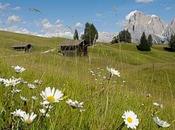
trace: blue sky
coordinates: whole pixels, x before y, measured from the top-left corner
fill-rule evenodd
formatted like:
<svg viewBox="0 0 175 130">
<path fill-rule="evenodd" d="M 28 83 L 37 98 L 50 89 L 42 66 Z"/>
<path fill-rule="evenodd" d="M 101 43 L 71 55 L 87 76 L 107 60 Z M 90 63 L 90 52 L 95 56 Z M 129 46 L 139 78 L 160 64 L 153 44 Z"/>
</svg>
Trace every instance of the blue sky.
<svg viewBox="0 0 175 130">
<path fill-rule="evenodd" d="M 73 31 L 76 27 L 80 32 L 83 32 L 83 27 L 86 22 L 92 22 L 97 28 L 99 32 L 117 32 L 121 30 L 126 15 L 130 12 L 134 10 L 138 10 L 142 11 L 147 14 L 154 14 L 159 16 L 166 22 L 170 22 L 175 16 L 174 11 L 175 13 L 175 0 L 0 0 L 0 29 L 13 30 L 25 31 L 32 32 L 38 34 L 42 34 L 47 33 L 48 35 L 53 32 L 59 35 L 71 35 L 70 27 Z M 35 11 L 31 11 L 30 8 L 40 9 L 41 13 Z"/>
</svg>

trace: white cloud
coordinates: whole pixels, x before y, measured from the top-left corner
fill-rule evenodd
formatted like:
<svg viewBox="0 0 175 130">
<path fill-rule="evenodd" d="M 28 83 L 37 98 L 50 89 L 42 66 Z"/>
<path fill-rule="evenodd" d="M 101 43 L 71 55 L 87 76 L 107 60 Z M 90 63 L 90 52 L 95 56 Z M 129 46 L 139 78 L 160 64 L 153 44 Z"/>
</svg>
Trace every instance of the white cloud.
<svg viewBox="0 0 175 130">
<path fill-rule="evenodd" d="M 20 17 L 15 15 L 10 16 L 8 17 L 7 22 L 10 24 L 14 24 L 18 23 L 22 21 Z"/>
<path fill-rule="evenodd" d="M 155 1 L 153 0 L 134 0 L 138 3 L 145 3 L 143 4 L 149 3 Z"/>
<path fill-rule="evenodd" d="M 51 23 L 48 19 L 43 19 L 42 21 L 41 19 L 40 25 L 41 29 L 41 33 L 45 36 L 50 37 L 54 37 L 58 36 L 61 37 L 72 38 L 73 36 L 73 32 L 71 31 L 73 31 L 71 27 L 67 26 L 66 26 L 62 23 L 61 22 L 58 18 L 58 21 L 57 19 L 55 23 Z"/>
<path fill-rule="evenodd" d="M 21 7 L 20 6 L 17 6 L 12 9 L 16 11 L 21 10 Z"/>
<path fill-rule="evenodd" d="M 0 3 L 0 10 L 3 11 L 1 10 L 5 10 L 11 5 L 9 3 L 5 3 L 5 4 Z"/>
<path fill-rule="evenodd" d="M 75 25 L 76 28 L 82 28 L 83 26 L 83 24 L 79 22 L 78 21 Z"/>
</svg>

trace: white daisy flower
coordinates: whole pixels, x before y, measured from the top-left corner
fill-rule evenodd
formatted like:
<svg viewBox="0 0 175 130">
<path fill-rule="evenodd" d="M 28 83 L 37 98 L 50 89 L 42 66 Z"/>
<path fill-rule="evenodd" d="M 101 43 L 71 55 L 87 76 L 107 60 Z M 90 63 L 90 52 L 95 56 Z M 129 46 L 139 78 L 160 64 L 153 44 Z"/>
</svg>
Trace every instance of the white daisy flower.
<svg viewBox="0 0 175 130">
<path fill-rule="evenodd" d="M 36 113 L 35 115 L 33 111 L 31 114 L 27 113 L 24 114 L 21 118 L 23 122 L 27 124 L 31 124 L 37 116 Z"/>
<path fill-rule="evenodd" d="M 6 87 L 11 86 L 13 87 L 19 84 L 20 82 L 21 84 L 21 79 L 19 78 L 15 78 L 13 77 L 9 79 L 4 79 L 3 83 Z"/>
<path fill-rule="evenodd" d="M 58 102 L 61 100 L 62 100 L 63 94 L 62 92 L 57 89 L 55 91 L 55 88 L 52 88 L 52 89 L 49 87 L 48 87 L 43 91 L 42 91 L 40 95 L 41 95 L 44 101 L 44 103 L 48 104 Z"/>
<path fill-rule="evenodd" d="M 25 102 L 29 100 L 25 97 L 23 96 L 22 96 L 20 96 L 20 99 Z"/>
<path fill-rule="evenodd" d="M 35 100 L 39 99 L 35 96 L 30 97 L 34 100 Z"/>
<path fill-rule="evenodd" d="M 139 119 L 138 119 L 136 114 L 132 111 L 125 111 L 122 117 L 123 118 L 125 123 L 127 127 L 127 128 L 136 129 L 136 128 L 139 124 Z"/>
<path fill-rule="evenodd" d="M 42 115 L 43 116 L 50 117 L 50 116 L 47 112 L 46 114 L 46 109 L 41 109 L 39 110 Z"/>
<path fill-rule="evenodd" d="M 75 100 L 76 101 L 74 101 L 70 99 L 69 98 L 66 102 L 67 104 L 73 108 L 82 109 L 83 107 L 84 102 L 83 104 L 83 102 L 79 102 Z"/>
<path fill-rule="evenodd" d="M 37 87 L 33 84 L 29 84 L 31 83 L 27 84 L 28 88 L 33 89 L 35 89 Z"/>
<path fill-rule="evenodd" d="M 5 79 L 4 78 L 0 78 L 0 83 L 2 83 L 3 84 Z"/>
<path fill-rule="evenodd" d="M 16 93 L 20 93 L 22 90 L 15 88 L 11 91 L 11 92 L 15 94 Z"/>
<path fill-rule="evenodd" d="M 25 71 L 26 69 L 23 67 L 16 65 L 18 66 L 12 66 L 12 67 L 15 71 L 17 73 L 21 73 Z"/>
<path fill-rule="evenodd" d="M 23 117 L 25 113 L 26 112 L 20 109 L 17 110 L 17 108 L 15 111 L 11 113 L 13 116 L 18 117 Z"/>
<path fill-rule="evenodd" d="M 115 68 L 111 68 L 107 67 L 107 71 L 110 72 L 112 76 L 116 75 L 116 76 L 120 77 L 120 72 L 119 71 L 114 69 Z"/>
<path fill-rule="evenodd" d="M 163 108 L 163 104 L 160 104 L 156 102 L 154 102 L 153 105 L 157 107 Z"/>
<path fill-rule="evenodd" d="M 154 122 L 160 127 L 166 128 L 170 126 L 170 124 L 165 121 L 161 120 L 160 118 L 156 116 L 157 117 L 153 117 Z"/>
<path fill-rule="evenodd" d="M 41 80 L 34 80 L 34 84 L 41 85 L 43 81 Z"/>
</svg>

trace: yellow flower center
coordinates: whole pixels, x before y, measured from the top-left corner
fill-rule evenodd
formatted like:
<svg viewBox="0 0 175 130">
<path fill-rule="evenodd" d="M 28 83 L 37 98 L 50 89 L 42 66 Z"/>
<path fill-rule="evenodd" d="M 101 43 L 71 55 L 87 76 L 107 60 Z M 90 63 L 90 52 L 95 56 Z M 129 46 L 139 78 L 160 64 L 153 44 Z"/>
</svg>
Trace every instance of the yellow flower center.
<svg viewBox="0 0 175 130">
<path fill-rule="evenodd" d="M 32 122 L 32 120 L 31 119 L 27 119 L 25 122 L 27 123 L 25 124 L 31 124 Z"/>
<path fill-rule="evenodd" d="M 52 103 L 55 102 L 55 97 L 53 96 L 48 96 L 47 98 L 48 102 Z"/>
<path fill-rule="evenodd" d="M 129 123 L 132 123 L 133 119 L 130 117 L 128 117 L 127 120 Z"/>
</svg>

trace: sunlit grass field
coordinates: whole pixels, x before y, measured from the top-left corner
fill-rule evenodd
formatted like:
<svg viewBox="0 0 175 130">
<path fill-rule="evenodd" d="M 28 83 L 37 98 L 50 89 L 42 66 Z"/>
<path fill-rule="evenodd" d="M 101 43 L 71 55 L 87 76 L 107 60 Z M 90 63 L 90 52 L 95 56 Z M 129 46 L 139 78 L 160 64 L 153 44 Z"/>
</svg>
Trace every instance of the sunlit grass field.
<svg viewBox="0 0 175 130">
<path fill-rule="evenodd" d="M 27 102 L 28 112 L 34 111 L 38 116 L 39 114 L 40 103 L 42 99 L 39 93 L 47 87 L 54 87 L 62 91 L 66 99 L 55 104 L 54 110 L 50 112 L 50 117 L 45 120 L 45 130 L 114 130 L 123 123 L 122 114 L 127 110 L 132 110 L 138 115 L 139 123 L 138 130 L 151 130 L 164 129 L 159 127 L 153 122 L 152 115 L 155 110 L 157 115 L 157 116 L 172 124 L 167 130 L 175 130 L 175 123 L 171 121 L 175 121 L 175 53 L 163 51 L 163 45 L 157 45 L 153 47 L 151 52 L 138 52 L 134 44 L 101 44 L 99 43 L 92 47 L 89 47 L 89 54 L 85 57 L 65 57 L 58 54 L 58 45 L 65 39 L 61 38 L 43 38 L 18 34 L 5 32 L 0 32 L 0 77 L 10 78 L 11 77 L 21 77 L 27 81 L 32 82 L 37 79 L 40 79 L 44 82 L 34 90 L 29 89 L 24 85 L 18 87 L 22 89 L 22 92 L 15 97 L 13 104 L 10 110 L 13 111 L 16 109 L 25 109 L 19 95 L 24 96 L 29 99 L 33 96 L 37 96 L 39 98 L 34 103 L 31 99 Z M 6 88 L 2 85 L 0 85 L 0 93 L 1 97 L 0 102 L 0 129 L 5 129 L 4 125 L 8 124 L 7 119 L 11 117 L 6 115 L 6 120 L 3 120 L 4 103 L 8 100 L 6 94 Z M 18 44 L 22 42 L 31 43 L 34 47 L 31 53 L 16 52 L 10 46 Z M 84 107 L 85 111 L 81 112 L 68 106 L 65 102 L 69 98 L 84 102 Z M 109 77 L 109 73 L 106 69 L 107 66 L 115 68 L 121 73 L 121 77 L 113 76 L 109 82 L 103 77 Z M 30 126 L 25 126 L 25 129 L 36 130 L 40 130 L 39 126 L 40 120 L 36 118 Z M 11 67 L 13 65 L 19 65 L 25 67 L 26 71 L 17 75 Z M 40 53 L 56 47 L 56 51 L 45 54 Z M 155 102 L 163 104 L 163 108 L 157 108 L 152 104 Z M 92 75 L 90 71 L 93 71 L 96 75 Z M 123 130 L 128 129 L 125 126 Z"/>
</svg>

